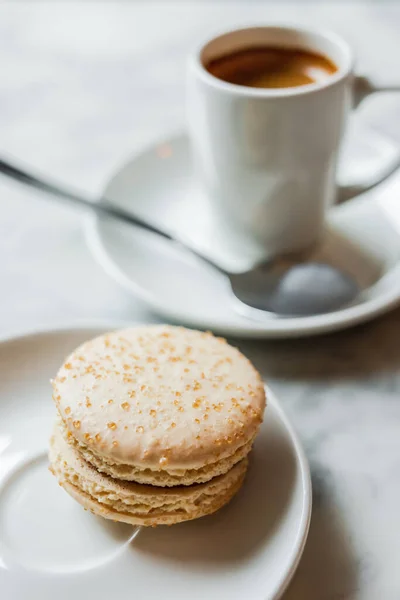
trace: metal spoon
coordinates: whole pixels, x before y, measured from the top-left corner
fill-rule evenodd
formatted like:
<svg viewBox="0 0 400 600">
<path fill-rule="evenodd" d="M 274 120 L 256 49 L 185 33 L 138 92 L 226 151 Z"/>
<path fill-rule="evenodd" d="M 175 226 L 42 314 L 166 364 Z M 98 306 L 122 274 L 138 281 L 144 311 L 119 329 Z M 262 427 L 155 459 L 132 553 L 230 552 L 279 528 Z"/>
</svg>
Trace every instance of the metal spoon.
<svg viewBox="0 0 400 600">
<path fill-rule="evenodd" d="M 36 176 L 8 161 L 0 160 L 0 173 L 31 187 L 35 188 L 55 197 L 69 201 L 80 207 L 92 210 L 102 216 L 107 215 L 123 222 L 127 222 L 180 244 L 224 274 L 229 279 L 237 310 L 248 317 L 259 320 L 271 317 L 271 313 L 277 316 L 310 316 L 335 311 L 353 302 L 360 292 L 360 288 L 353 278 L 338 269 L 327 264 L 314 262 L 300 262 L 283 257 L 257 265 L 251 269 L 241 273 L 231 273 L 224 270 L 215 262 L 172 235 L 132 214 L 103 198 L 98 202 L 93 202 L 76 191 L 64 188 L 50 181 Z"/>
</svg>

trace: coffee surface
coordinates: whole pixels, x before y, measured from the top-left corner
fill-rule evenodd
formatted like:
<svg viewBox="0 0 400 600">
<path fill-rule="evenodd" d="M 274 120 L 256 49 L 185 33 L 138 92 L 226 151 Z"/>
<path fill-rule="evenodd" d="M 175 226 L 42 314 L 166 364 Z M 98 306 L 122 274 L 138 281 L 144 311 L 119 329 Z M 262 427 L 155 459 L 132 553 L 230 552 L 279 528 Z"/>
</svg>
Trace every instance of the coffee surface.
<svg viewBox="0 0 400 600">
<path fill-rule="evenodd" d="M 243 49 L 211 60 L 204 66 L 212 75 L 226 82 L 249 87 L 262 88 L 285 88 L 302 86 L 307 84 L 323 82 L 337 71 L 336 65 L 324 56 L 300 49 L 272 47 L 265 46 Z"/>
</svg>

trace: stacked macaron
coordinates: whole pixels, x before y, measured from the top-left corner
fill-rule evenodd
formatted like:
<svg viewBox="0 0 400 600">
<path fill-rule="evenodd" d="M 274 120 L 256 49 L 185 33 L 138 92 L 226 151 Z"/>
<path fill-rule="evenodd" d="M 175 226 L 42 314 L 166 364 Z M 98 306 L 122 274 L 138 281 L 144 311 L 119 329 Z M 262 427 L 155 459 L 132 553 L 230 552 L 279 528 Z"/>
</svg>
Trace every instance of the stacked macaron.
<svg viewBox="0 0 400 600">
<path fill-rule="evenodd" d="M 53 382 L 54 398 L 59 413 L 51 441 L 50 454 L 51 470 L 68 493 L 85 507 L 104 517 L 128 523 L 146 525 L 169 524 L 196 518 L 216 511 L 230 500 L 242 484 L 248 464 L 247 457 L 262 420 L 265 404 L 265 392 L 260 376 L 250 362 L 235 348 L 211 334 L 169 326 L 143 326 L 107 334 L 85 343 L 74 351 L 65 361 Z"/>
</svg>

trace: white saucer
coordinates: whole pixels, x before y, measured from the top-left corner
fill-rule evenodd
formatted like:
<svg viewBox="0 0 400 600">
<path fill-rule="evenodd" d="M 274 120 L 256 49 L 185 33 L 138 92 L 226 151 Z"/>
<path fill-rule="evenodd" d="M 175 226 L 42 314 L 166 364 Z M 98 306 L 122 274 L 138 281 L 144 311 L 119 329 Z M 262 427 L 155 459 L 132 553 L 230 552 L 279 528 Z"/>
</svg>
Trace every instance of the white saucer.
<svg viewBox="0 0 400 600">
<path fill-rule="evenodd" d="M 111 323 L 106 325 L 35 332 L 0 341 L 0 596 L 6 600 L 65 600 L 91 598 L 98 600 L 132 597 L 138 600 L 161 598 L 168 600 L 240 599 L 247 598 L 269 600 L 278 598 L 289 583 L 302 553 L 308 532 L 311 510 L 311 486 L 308 464 L 300 443 L 277 400 L 270 391 L 265 421 L 254 449 L 250 470 L 244 486 L 232 503 L 213 516 L 171 527 L 140 529 L 104 520 L 87 513 L 61 489 L 47 469 L 47 446 L 54 415 L 49 378 L 54 375 L 65 355 L 83 341 L 119 325 Z"/>
<path fill-rule="evenodd" d="M 155 311 L 173 321 L 200 328 L 211 329 L 227 335 L 264 338 L 297 337 L 336 330 L 365 321 L 400 303 L 400 237 L 397 226 L 399 212 L 396 199 L 376 202 L 376 190 L 331 210 L 329 229 L 316 256 L 349 270 L 362 285 L 370 287 L 356 304 L 330 314 L 298 318 L 280 318 L 273 316 L 263 322 L 253 321 L 235 312 L 227 279 L 207 264 L 180 247 L 157 236 L 104 217 L 90 216 L 87 223 L 87 238 L 94 255 L 110 276 L 132 293 L 140 297 Z M 182 135 L 142 152 L 117 172 L 105 190 L 106 198 L 140 215 L 205 247 L 218 243 L 218 231 L 213 230 L 213 224 L 193 175 L 187 137 Z M 398 160 L 398 147 L 375 135 L 373 149 L 367 146 L 368 136 L 363 146 L 364 154 L 351 171 L 347 162 L 344 177 L 352 185 L 362 174 L 361 164 L 367 164 L 370 177 L 379 176 L 383 156 L 386 163 Z"/>
</svg>

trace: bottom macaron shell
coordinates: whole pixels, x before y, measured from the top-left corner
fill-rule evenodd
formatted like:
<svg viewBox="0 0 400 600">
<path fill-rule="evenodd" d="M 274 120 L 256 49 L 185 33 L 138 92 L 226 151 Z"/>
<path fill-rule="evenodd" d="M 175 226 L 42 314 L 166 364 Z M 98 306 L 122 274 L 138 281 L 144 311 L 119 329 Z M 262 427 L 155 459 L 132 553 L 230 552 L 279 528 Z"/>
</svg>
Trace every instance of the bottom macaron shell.
<svg viewBox="0 0 400 600">
<path fill-rule="evenodd" d="M 165 488 L 128 482 L 119 481 L 98 472 L 81 457 L 78 452 L 65 441 L 57 427 L 51 439 L 49 456 L 51 465 L 50 469 L 67 492 L 85 508 L 102 517 L 135 525 L 152 526 L 164 524 L 169 525 L 198 518 L 213 513 L 229 502 L 241 487 L 247 470 L 248 461 L 247 457 L 235 465 L 230 471 L 203 484 Z"/>
</svg>

